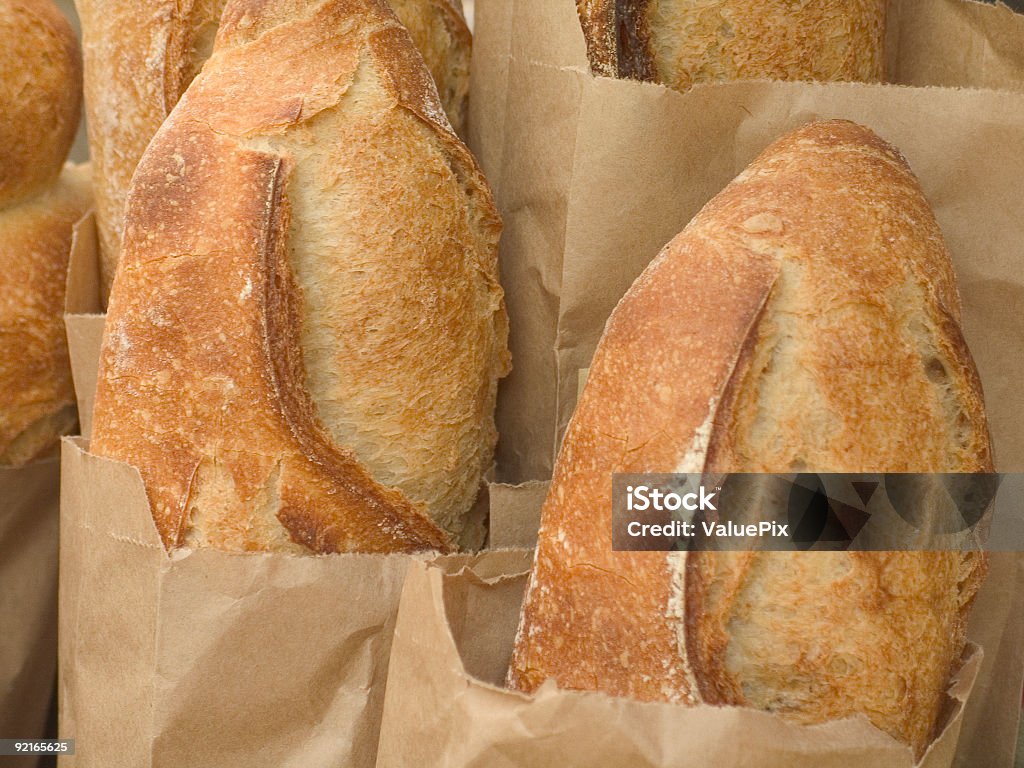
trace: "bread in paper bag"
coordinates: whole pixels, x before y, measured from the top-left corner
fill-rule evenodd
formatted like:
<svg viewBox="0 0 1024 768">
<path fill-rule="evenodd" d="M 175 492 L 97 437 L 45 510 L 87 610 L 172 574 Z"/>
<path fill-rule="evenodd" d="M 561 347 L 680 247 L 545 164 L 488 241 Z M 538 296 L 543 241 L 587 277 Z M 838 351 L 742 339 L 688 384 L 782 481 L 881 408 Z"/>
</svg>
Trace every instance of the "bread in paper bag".
<svg viewBox="0 0 1024 768">
<path fill-rule="evenodd" d="M 436 89 L 408 34 L 382 0 L 294 0 L 273 4 L 239 0 L 226 5 L 214 54 L 153 140 L 138 167 L 127 202 L 124 255 L 111 296 L 97 387 L 92 451 L 139 468 L 164 544 L 243 550 L 391 552 L 451 548 L 491 463 L 496 436 L 493 418 L 497 381 L 508 370 L 507 324 L 496 260 L 500 224 L 489 189 L 473 158 L 445 120 Z"/>
<path fill-rule="evenodd" d="M 753 706 L 807 724 L 860 713 L 921 755 L 933 733 L 951 674 L 963 652 L 968 611 L 985 573 L 985 557 L 977 553 L 624 553 L 611 549 L 611 475 L 615 472 L 992 472 L 991 448 L 978 376 L 960 330 L 960 301 L 947 249 L 923 193 L 901 154 L 869 131 L 850 122 L 833 121 L 807 125 L 777 141 L 699 213 L 640 276 L 610 317 L 556 465 L 510 672 L 512 686 L 530 692 L 551 677 L 561 686 L 653 701 Z"/>
</svg>

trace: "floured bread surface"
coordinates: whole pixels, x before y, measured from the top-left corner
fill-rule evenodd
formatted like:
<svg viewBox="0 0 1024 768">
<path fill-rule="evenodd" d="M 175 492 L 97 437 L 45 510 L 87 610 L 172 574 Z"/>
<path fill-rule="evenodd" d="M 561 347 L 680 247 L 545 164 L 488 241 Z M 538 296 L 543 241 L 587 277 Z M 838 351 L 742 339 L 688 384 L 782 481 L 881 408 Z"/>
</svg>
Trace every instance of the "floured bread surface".
<svg viewBox="0 0 1024 768">
<path fill-rule="evenodd" d="M 688 668 L 691 700 L 758 707 L 807 724 L 859 713 L 921 754 L 933 733 L 948 683 L 964 645 L 968 610 L 985 572 L 984 556 L 952 553 L 697 553 L 659 556 L 668 576 L 651 567 L 639 582 L 627 570 L 653 556 L 610 552 L 610 480 L 612 472 L 729 471 L 766 472 L 990 472 L 993 467 L 980 383 L 959 329 L 960 305 L 948 253 L 921 189 L 900 154 L 862 126 L 836 121 L 807 125 L 775 143 L 699 214 L 638 279 L 611 317 L 557 464 L 514 660 L 512 682 L 529 689 L 548 676 L 569 687 L 606 689 L 596 672 L 590 684 L 558 675 L 568 637 L 583 632 L 582 659 L 616 630 L 589 630 L 611 604 L 628 611 L 620 649 L 643 642 L 635 627 L 667 626 L 678 641 L 661 663 Z M 569 519 L 577 537 L 603 541 L 612 599 L 563 578 L 575 559 L 558 540 Z M 658 607 L 610 602 L 634 593 L 660 592 L 671 583 L 669 600 Z M 629 666 L 627 690 L 645 682 L 651 668 Z M 669 683 L 664 700 L 679 698 Z"/>
<path fill-rule="evenodd" d="M 877 81 L 883 79 L 886 0 L 770 0 L 754 3 L 744 0 L 577 0 L 592 66 L 596 73 L 610 76 L 657 81 L 683 91 L 698 83 L 745 79 Z"/>
<path fill-rule="evenodd" d="M 75 0 L 82 24 L 85 67 L 85 89 L 91 156 L 96 176 L 97 218 L 100 241 L 103 300 L 107 299 L 119 256 L 124 225 L 124 208 L 130 180 L 145 148 L 211 54 L 226 0 Z M 407 25 L 441 91 L 442 101 L 457 130 L 461 130 L 466 108 L 471 37 L 456 0 L 396 0 L 393 4 L 402 22 Z M 292 5 L 283 2 L 279 22 Z M 265 73 L 268 78 L 277 75 L 268 68 Z"/>
<path fill-rule="evenodd" d="M 743 364 L 729 384 L 707 460 L 709 470 L 769 472 L 972 472 L 993 470 L 980 384 L 959 328 L 960 305 L 949 256 L 923 193 L 900 154 L 873 135 L 850 123 L 830 123 L 805 128 L 774 144 L 733 186 L 734 205 L 724 225 L 747 233 L 762 251 L 778 255 L 781 273 Z M 984 575 L 984 557 L 951 553 L 694 554 L 690 559 L 687 586 L 689 657 L 701 671 L 702 697 L 711 703 L 750 704 L 806 723 L 861 713 L 920 754 L 932 735 L 950 676 L 963 648 L 968 608 Z"/>
<path fill-rule="evenodd" d="M 214 55 L 148 149 L 133 184 L 127 215 L 125 263 L 115 281 L 97 396 L 94 450 L 140 467 L 164 542 L 238 549 L 289 549 L 298 544 L 316 551 L 401 551 L 446 547 L 457 536 L 493 456 L 496 380 L 508 370 L 507 321 L 497 276 L 496 247 L 501 225 L 485 182 L 469 153 L 450 131 L 431 80 L 407 33 L 384 3 L 373 0 L 294 0 L 268 5 L 240 0 L 226 6 Z M 277 75 L 266 79 L 268 61 Z"/>
</svg>

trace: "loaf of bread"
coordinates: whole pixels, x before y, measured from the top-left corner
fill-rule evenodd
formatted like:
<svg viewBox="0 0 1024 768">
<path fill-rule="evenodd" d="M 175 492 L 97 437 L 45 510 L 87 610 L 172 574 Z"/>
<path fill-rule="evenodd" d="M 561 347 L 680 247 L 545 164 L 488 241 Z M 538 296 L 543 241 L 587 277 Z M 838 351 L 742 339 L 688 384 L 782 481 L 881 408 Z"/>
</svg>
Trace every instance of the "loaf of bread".
<svg viewBox="0 0 1024 768">
<path fill-rule="evenodd" d="M 90 150 L 95 174 L 96 209 L 100 243 L 102 300 L 106 303 L 120 252 L 125 201 L 129 184 L 142 152 L 212 52 L 225 0 L 75 0 L 82 25 L 85 68 L 85 97 Z M 461 0 L 394 0 L 393 6 L 419 46 L 441 93 L 442 101 L 456 130 L 461 131 L 466 109 L 471 36 L 462 15 Z M 268 79 L 278 74 L 268 69 Z"/>
<path fill-rule="evenodd" d="M 508 369 L 507 320 L 496 266 L 500 222 L 486 180 L 443 116 L 435 87 L 407 32 L 382 0 L 228 0 L 214 53 L 145 152 L 128 195 L 123 259 L 112 292 L 101 357 L 92 450 L 140 469 L 159 531 L 167 547 L 210 546 L 228 550 L 401 551 L 452 547 L 493 457 L 496 385 Z"/>
<path fill-rule="evenodd" d="M 817 2 L 793 2 L 789 0 L 767 0 L 755 3 L 748 0 L 576 0 L 592 69 L 598 75 L 659 82 L 683 91 L 698 83 L 746 79 L 879 81 L 884 77 L 884 51 L 886 0 L 821 0 Z"/>
<path fill-rule="evenodd" d="M 960 331 L 960 304 L 950 258 L 930 207 L 902 155 L 868 130 L 846 121 L 808 124 L 773 144 L 695 217 L 639 277 L 610 317 L 558 460 L 544 511 L 539 546 L 509 675 L 511 685 L 529 692 L 551 677 L 561 686 L 657 701 L 753 706 L 805 724 L 861 713 L 920 755 L 933 733 L 947 686 L 964 647 L 968 611 L 986 569 L 982 553 L 780 552 L 690 553 L 612 552 L 611 475 L 616 472 L 979 472 L 994 468 L 979 379 Z"/>
<path fill-rule="evenodd" d="M 90 206 L 88 169 L 70 166 L 62 170 L 79 120 L 81 93 L 81 66 L 77 43 L 71 27 L 50 0 L 0 0 L 0 159 L 0 339 L 0 465 L 21 465 L 56 449 L 58 438 L 74 429 L 77 419 L 63 318 L 66 273 L 73 225 Z"/>
</svg>

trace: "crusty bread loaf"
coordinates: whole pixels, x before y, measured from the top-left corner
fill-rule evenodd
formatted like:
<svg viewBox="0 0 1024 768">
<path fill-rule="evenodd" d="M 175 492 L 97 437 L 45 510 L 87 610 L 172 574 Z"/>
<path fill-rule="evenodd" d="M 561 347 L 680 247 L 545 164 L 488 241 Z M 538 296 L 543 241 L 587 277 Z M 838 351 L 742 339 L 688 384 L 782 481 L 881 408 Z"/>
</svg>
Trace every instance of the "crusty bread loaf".
<svg viewBox="0 0 1024 768">
<path fill-rule="evenodd" d="M 159 530 L 167 547 L 207 545 L 230 550 L 399 551 L 448 547 L 457 539 L 493 453 L 496 436 L 493 420 L 497 379 L 508 371 L 507 320 L 495 262 L 500 224 L 489 190 L 474 160 L 444 119 L 435 87 L 407 32 L 382 0 L 228 0 L 214 54 L 147 149 L 132 183 L 126 214 L 124 260 L 114 284 L 103 346 L 95 410 L 93 451 L 139 467 Z"/>
<path fill-rule="evenodd" d="M 934 729 L 948 681 L 964 648 L 967 611 L 984 575 L 985 559 L 978 553 L 628 553 L 611 551 L 611 476 L 613 472 L 960 472 L 991 471 L 993 466 L 979 380 L 960 331 L 960 303 L 949 256 L 926 199 L 902 156 L 867 129 L 838 120 L 805 126 L 773 144 L 689 224 L 639 277 L 609 319 L 556 466 L 510 674 L 510 684 L 529 692 L 550 677 L 564 687 L 599 690 L 643 699 L 755 706 L 803 723 L 861 713 L 921 754 Z"/>
<path fill-rule="evenodd" d="M 698 83 L 743 79 L 820 80 L 846 80 L 877 81 L 883 79 L 886 0 L 822 0 L 818 2 L 775 0 L 753 3 L 748 0 L 576 0 L 593 72 L 604 76 L 656 81 L 683 91 Z"/>
<path fill-rule="evenodd" d="M 90 205 L 88 169 L 69 166 L 61 171 L 78 123 L 81 97 L 81 68 L 76 40 L 68 22 L 49 0 L 0 0 L 0 143 L 0 280 L 0 461 L 0 465 L 21 465 L 55 449 L 59 437 L 72 431 L 77 419 L 63 320 L 66 271 L 73 224 Z"/>
<path fill-rule="evenodd" d="M 212 51 L 225 0 L 75 0 L 82 24 L 85 65 L 85 87 L 90 149 L 95 172 L 96 201 L 101 260 L 101 293 L 106 304 L 121 246 L 125 200 L 131 177 L 145 148 Z M 461 130 L 466 107 L 471 36 L 462 16 L 460 0 L 396 0 L 393 5 L 420 48 L 437 83 L 446 109 L 457 130 Z M 278 74 L 267 70 L 268 79 Z"/>
</svg>

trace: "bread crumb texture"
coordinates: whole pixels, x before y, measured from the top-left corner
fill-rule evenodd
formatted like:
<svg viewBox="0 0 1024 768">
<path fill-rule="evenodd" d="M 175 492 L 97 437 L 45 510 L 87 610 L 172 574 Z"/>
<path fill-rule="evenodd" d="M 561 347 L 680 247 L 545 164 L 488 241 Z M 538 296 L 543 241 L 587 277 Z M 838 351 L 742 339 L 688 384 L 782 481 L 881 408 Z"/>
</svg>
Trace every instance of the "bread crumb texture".
<svg viewBox="0 0 1024 768">
<path fill-rule="evenodd" d="M 226 6 L 214 54 L 143 156 L 129 195 L 124 258 L 112 297 L 97 400 L 94 449 L 139 467 L 166 546 L 210 546 L 239 550 L 398 551 L 450 548 L 491 464 L 496 436 L 493 419 L 497 380 L 509 369 L 506 313 L 496 273 L 500 221 L 484 178 L 445 118 L 432 80 L 406 31 L 383 2 L 368 0 L 257 2 L 239 0 Z"/>
</svg>

